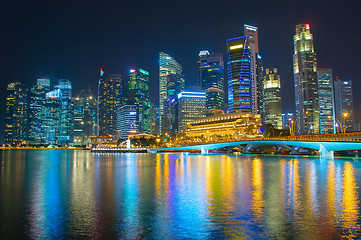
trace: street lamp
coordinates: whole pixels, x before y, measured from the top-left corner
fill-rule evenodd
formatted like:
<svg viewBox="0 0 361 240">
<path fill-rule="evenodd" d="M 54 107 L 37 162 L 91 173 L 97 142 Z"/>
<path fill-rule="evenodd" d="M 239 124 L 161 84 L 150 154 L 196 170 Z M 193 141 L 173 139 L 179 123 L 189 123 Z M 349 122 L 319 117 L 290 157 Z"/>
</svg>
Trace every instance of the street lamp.
<svg viewBox="0 0 361 240">
<path fill-rule="evenodd" d="M 343 118 L 343 132 L 345 135 L 345 131 L 347 127 L 345 127 L 346 122 L 346 118 L 350 115 L 346 112 L 345 112 L 342 114 Z"/>
<path fill-rule="evenodd" d="M 343 132 L 343 126 L 339 120 L 335 117 L 336 118 L 334 118 L 337 123 L 339 124 L 341 132 Z M 332 119 L 332 117 L 330 116 L 328 116 L 328 119 Z M 336 128 L 334 129 L 336 130 Z M 334 132 L 336 133 L 336 131 Z"/>
</svg>

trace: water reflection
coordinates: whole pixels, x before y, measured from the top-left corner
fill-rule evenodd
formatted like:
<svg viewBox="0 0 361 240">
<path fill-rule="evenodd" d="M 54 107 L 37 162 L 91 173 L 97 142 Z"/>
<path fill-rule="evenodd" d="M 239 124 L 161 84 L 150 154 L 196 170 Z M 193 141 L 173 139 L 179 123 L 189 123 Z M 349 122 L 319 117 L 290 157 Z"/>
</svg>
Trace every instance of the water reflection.
<svg viewBox="0 0 361 240">
<path fill-rule="evenodd" d="M 78 239 L 149 238 L 153 239 L 176 238 L 193 238 L 198 239 L 231 237 L 253 239 L 285 239 L 289 238 L 308 239 L 318 239 L 359 238 L 361 231 L 360 200 L 361 163 L 347 160 L 335 160 L 311 158 L 286 158 L 253 156 L 166 154 L 92 154 L 86 151 L 5 151 L 1 153 L 0 184 L 0 237 L 12 238 L 51 239 Z"/>
</svg>

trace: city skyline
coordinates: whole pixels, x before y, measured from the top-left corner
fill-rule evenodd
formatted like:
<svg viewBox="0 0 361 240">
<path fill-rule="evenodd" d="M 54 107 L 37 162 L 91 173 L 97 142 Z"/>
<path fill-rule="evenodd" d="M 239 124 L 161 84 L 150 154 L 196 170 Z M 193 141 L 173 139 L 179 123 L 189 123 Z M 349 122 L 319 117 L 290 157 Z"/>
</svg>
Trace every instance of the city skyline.
<svg viewBox="0 0 361 240">
<path fill-rule="evenodd" d="M 82 7 L 76 4 L 70 7 L 65 4 L 60 6 L 57 10 L 52 9 L 53 12 L 66 13 L 71 17 L 65 21 L 63 17 L 55 14 L 54 19 L 47 23 L 41 23 L 42 17 L 47 18 L 46 10 L 52 7 L 46 4 L 38 7 L 39 15 L 35 14 L 30 17 L 35 23 L 39 23 L 36 28 L 30 23 L 30 27 L 25 22 L 25 17 L 14 20 L 5 30 L 4 58 L 2 83 L 5 84 L 15 79 L 25 84 L 33 83 L 37 78 L 48 78 L 53 79 L 66 78 L 73 82 L 74 93 L 91 86 L 92 91 L 96 93 L 99 67 L 103 67 L 108 72 L 125 74 L 132 68 L 140 67 L 146 69 L 150 72 L 151 98 L 152 102 L 157 102 L 156 92 L 158 79 L 157 60 L 159 51 L 164 51 L 179 61 L 183 68 L 187 86 L 195 85 L 197 78 L 197 65 L 198 51 L 206 49 L 210 49 L 215 52 L 226 53 L 226 39 L 243 35 L 243 25 L 247 24 L 258 27 L 260 53 L 265 67 L 278 67 L 281 77 L 283 103 L 283 112 L 294 112 L 294 107 L 292 63 L 292 38 L 295 26 L 300 23 L 309 23 L 312 29 L 318 66 L 332 68 L 335 75 L 345 80 L 352 80 L 355 90 L 359 84 L 356 68 L 360 49 L 356 43 L 361 34 L 351 31 L 355 25 L 349 21 L 349 15 L 342 19 L 331 19 L 332 13 L 336 11 L 332 6 L 322 6 L 315 4 L 307 10 L 296 10 L 288 4 L 275 4 L 281 8 L 271 14 L 266 12 L 267 6 L 261 4 L 257 9 L 259 13 L 248 13 L 238 17 L 231 17 L 225 21 L 217 17 L 208 24 L 209 17 L 202 19 L 196 18 L 197 8 L 201 5 L 197 3 L 193 8 L 189 8 L 186 12 L 190 17 L 180 22 L 178 12 L 170 19 L 169 23 L 162 23 L 155 14 L 171 8 L 164 6 L 154 12 L 150 11 L 145 15 L 156 17 L 149 22 L 151 27 L 141 25 L 141 20 L 126 21 L 129 25 L 122 23 L 122 41 L 106 40 L 99 41 L 99 35 L 106 33 L 113 33 L 117 40 L 120 36 L 111 31 L 111 27 L 117 24 L 108 17 L 99 24 L 98 32 L 89 32 L 94 26 L 75 18 L 75 13 L 85 16 L 89 19 L 98 19 L 95 15 L 95 9 L 90 8 L 88 12 L 75 12 Z M 343 29 L 345 36 L 345 49 L 338 51 L 333 48 L 335 41 L 332 37 L 336 28 Z M 16 41 L 12 41 L 19 33 L 14 32 L 13 28 L 29 34 L 24 38 L 16 38 Z M 286 24 L 280 17 L 275 16 L 277 11 L 283 12 L 289 20 Z M 175 29 L 161 30 L 162 24 L 169 25 L 174 23 Z M 222 6 L 218 9 L 220 16 L 224 16 L 226 8 Z M 73 28 L 72 23 L 83 22 L 82 28 Z M 355 109 L 359 107 L 359 97 L 355 94 Z M 42 30 L 46 33 L 44 38 L 40 38 L 38 33 Z M 103 8 L 108 10 L 114 5 L 104 4 Z M 139 12 L 143 13 L 147 11 L 147 7 L 141 7 Z M 139 36 L 147 36 L 147 40 L 139 40 Z M 54 40 L 57 35 L 65 42 Z M 322 9 L 323 15 L 322 19 L 318 14 Z M 61 28 L 60 22 L 69 29 Z M 346 11 L 342 6 L 337 11 Z M 140 25 L 144 31 L 138 31 Z M 270 24 L 267 18 L 273 19 Z M 185 6 L 177 6 L 181 10 Z M 26 25 L 30 28 L 25 31 Z M 16 6 L 10 6 L 10 10 Z M 277 8 L 274 6 L 268 10 Z M 101 14 L 106 10 L 100 10 Z M 13 49 L 10 55 L 9 49 Z M 35 9 L 34 5 L 29 8 Z M 90 38 L 85 40 L 86 35 Z M 2 104 L 4 109 L 4 98 Z M 115 13 L 111 12 L 110 17 Z M 62 30 L 57 34 L 58 29 Z M 20 7 L 20 12 L 24 10 Z"/>
</svg>

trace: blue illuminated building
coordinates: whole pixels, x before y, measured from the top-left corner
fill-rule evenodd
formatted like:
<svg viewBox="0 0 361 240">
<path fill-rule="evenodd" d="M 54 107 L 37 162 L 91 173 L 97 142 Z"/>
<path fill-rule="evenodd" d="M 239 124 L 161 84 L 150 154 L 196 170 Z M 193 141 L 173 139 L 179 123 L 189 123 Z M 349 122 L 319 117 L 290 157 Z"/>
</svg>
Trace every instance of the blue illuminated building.
<svg viewBox="0 0 361 240">
<path fill-rule="evenodd" d="M 137 105 L 125 105 L 121 107 L 120 107 L 118 112 L 117 129 L 120 134 L 121 139 L 127 139 L 129 134 L 133 134 L 138 133 L 139 126 L 138 125 L 139 122 L 138 107 Z"/>
<path fill-rule="evenodd" d="M 343 126 L 343 127 L 347 133 L 348 132 L 353 131 L 354 127 L 353 103 L 352 82 L 351 80 L 342 80 L 337 77 L 336 76 L 336 81 L 334 82 L 335 104 L 335 114 L 336 118 Z M 340 127 L 339 130 L 337 131 L 340 131 Z"/>
<path fill-rule="evenodd" d="M 318 84 L 319 101 L 320 121 L 320 134 L 330 133 L 334 133 L 334 119 L 335 115 L 334 108 L 334 99 L 333 86 L 332 69 L 321 68 L 317 68 Z"/>
<path fill-rule="evenodd" d="M 252 75 L 251 56 L 251 52 L 249 44 L 249 37 L 245 36 L 227 40 L 227 47 L 228 51 L 227 56 L 227 63 L 228 71 L 227 75 L 228 81 L 228 111 L 232 113 L 241 111 L 244 112 L 253 112 L 252 91 Z"/>
<path fill-rule="evenodd" d="M 206 93 L 204 92 L 192 92 L 184 91 L 178 94 L 178 110 L 179 114 L 178 119 L 179 132 L 184 131 L 182 132 L 186 131 L 187 125 L 187 123 L 192 122 L 200 118 L 206 117 Z"/>
</svg>

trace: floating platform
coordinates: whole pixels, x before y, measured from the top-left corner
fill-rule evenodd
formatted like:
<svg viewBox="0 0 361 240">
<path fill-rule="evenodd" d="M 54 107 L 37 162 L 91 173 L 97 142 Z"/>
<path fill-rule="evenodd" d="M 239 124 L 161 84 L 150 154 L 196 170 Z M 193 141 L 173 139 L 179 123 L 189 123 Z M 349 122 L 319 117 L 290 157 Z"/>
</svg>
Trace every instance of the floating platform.
<svg viewBox="0 0 361 240">
<path fill-rule="evenodd" d="M 147 148 L 93 148 L 92 147 L 91 152 L 96 153 L 147 153 L 149 152 Z"/>
</svg>

